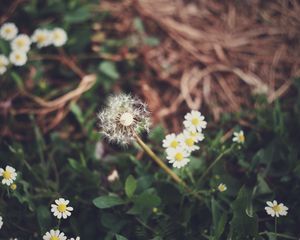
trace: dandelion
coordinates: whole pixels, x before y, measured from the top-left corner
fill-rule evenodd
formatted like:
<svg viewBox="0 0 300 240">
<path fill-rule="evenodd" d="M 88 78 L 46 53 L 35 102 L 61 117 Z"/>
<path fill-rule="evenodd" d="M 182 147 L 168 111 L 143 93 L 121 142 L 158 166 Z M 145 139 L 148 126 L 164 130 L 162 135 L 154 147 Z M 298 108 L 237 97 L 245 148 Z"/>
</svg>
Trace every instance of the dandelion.
<svg viewBox="0 0 300 240">
<path fill-rule="evenodd" d="M 181 133 L 179 137 L 181 139 L 179 140 L 183 147 L 187 149 L 190 152 L 200 149 L 200 147 L 195 145 L 197 142 L 199 138 L 199 136 L 190 132 L 185 130 L 182 135 Z"/>
<path fill-rule="evenodd" d="M 115 168 L 111 173 L 107 178 L 107 179 L 109 182 L 113 182 L 119 179 L 119 175 L 117 170 Z"/>
<path fill-rule="evenodd" d="M 26 53 L 25 53 L 21 51 L 14 51 L 10 53 L 9 58 L 10 62 L 14 65 L 19 66 L 23 66 L 27 61 L 27 57 Z"/>
<path fill-rule="evenodd" d="M 70 216 L 71 216 L 71 211 L 73 211 L 73 208 L 68 206 L 69 202 L 69 200 L 65 200 L 64 198 L 60 198 L 56 200 L 55 201 L 56 204 L 51 204 L 51 212 L 53 212 L 53 215 L 57 217 L 59 219 L 63 218 L 64 219 L 65 219 Z"/>
<path fill-rule="evenodd" d="M 16 178 L 17 176 L 16 170 L 12 167 L 10 166 L 6 166 L 5 170 L 2 168 L 0 168 L 0 177 L 1 175 L 3 179 L 2 180 L 2 184 L 7 185 L 7 186 L 11 185 Z"/>
<path fill-rule="evenodd" d="M 122 94 L 120 95 L 110 96 L 107 101 L 106 106 L 98 115 L 99 120 L 100 132 L 112 142 L 116 142 L 120 144 L 126 145 L 134 140 L 136 135 L 144 131 L 149 131 L 150 123 L 149 113 L 146 108 L 146 104 L 145 104 L 140 100 L 129 95 Z"/>
<path fill-rule="evenodd" d="M 11 43 L 11 47 L 13 51 L 21 51 L 25 53 L 27 53 L 30 49 L 31 41 L 29 37 L 25 34 L 19 34 Z"/>
<path fill-rule="evenodd" d="M 283 203 L 278 204 L 276 200 L 272 201 L 274 202 L 268 201 L 266 203 L 268 206 L 265 207 L 265 209 L 268 215 L 271 215 L 273 217 L 279 217 L 280 215 L 285 216 L 287 215 L 288 206 L 287 208 Z"/>
<path fill-rule="evenodd" d="M 0 230 L 2 228 L 3 224 L 3 219 L 1 215 L 0 217 Z"/>
<path fill-rule="evenodd" d="M 51 31 L 50 31 L 46 29 L 36 29 L 33 34 L 31 38 L 32 40 L 32 42 L 37 43 L 37 47 L 40 48 L 46 47 L 50 45 L 52 42 L 52 35 Z"/>
<path fill-rule="evenodd" d="M 66 43 L 67 39 L 67 35 L 64 29 L 60 28 L 56 28 L 51 32 L 52 34 L 52 42 L 54 46 L 58 47 L 62 46 Z"/>
<path fill-rule="evenodd" d="M 190 131 L 194 132 L 199 131 L 197 132 L 202 132 L 202 130 L 206 128 L 207 124 L 206 120 L 205 122 L 205 117 L 198 111 L 192 110 L 191 112 L 186 114 L 184 118 L 186 118 L 185 119 L 183 123 L 186 129 L 190 130 Z"/>
<path fill-rule="evenodd" d="M 1 54 L 0 57 L 0 75 L 4 74 L 6 72 L 7 68 L 7 66 L 9 63 L 8 59 L 5 55 Z"/>
<path fill-rule="evenodd" d="M 167 158 L 172 165 L 176 168 L 180 168 L 184 166 L 190 161 L 188 157 L 190 156 L 190 154 L 187 149 L 186 149 L 182 147 L 177 147 L 179 148 L 169 148 L 165 151 L 167 151 Z"/>
<path fill-rule="evenodd" d="M 221 183 L 218 185 L 218 190 L 221 192 L 223 192 L 227 190 L 227 186 L 225 184 Z"/>
<path fill-rule="evenodd" d="M 235 142 L 240 143 L 238 144 L 243 144 L 245 142 L 245 138 L 243 130 L 242 130 L 238 132 L 234 132 L 233 135 L 234 135 L 232 141 Z"/>
<path fill-rule="evenodd" d="M 177 135 L 174 133 L 166 135 L 162 145 L 165 148 L 177 148 L 179 145 L 180 144 L 179 135 Z"/>
<path fill-rule="evenodd" d="M 48 233 L 47 231 L 43 237 L 43 240 L 67 240 L 67 238 L 64 233 L 59 231 L 60 230 L 52 230 L 54 229 L 50 230 Z"/>
<path fill-rule="evenodd" d="M 18 32 L 18 30 L 15 24 L 13 23 L 8 22 L 8 23 L 3 24 L 1 28 L 0 29 L 0 36 L 4 39 L 9 41 L 15 38 Z"/>
</svg>

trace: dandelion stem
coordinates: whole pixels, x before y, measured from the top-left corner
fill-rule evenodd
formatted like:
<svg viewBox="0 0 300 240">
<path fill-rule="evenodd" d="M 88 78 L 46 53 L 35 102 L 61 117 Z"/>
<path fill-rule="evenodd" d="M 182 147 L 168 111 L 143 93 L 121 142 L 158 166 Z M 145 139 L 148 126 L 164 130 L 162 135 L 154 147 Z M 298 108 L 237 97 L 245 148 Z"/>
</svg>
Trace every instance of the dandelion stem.
<svg viewBox="0 0 300 240">
<path fill-rule="evenodd" d="M 234 145 L 231 145 L 233 146 L 224 151 L 213 161 L 202 175 L 199 180 L 200 184 L 208 174 L 213 167 L 226 155 L 230 152 L 231 152 L 232 149 Z"/>
<path fill-rule="evenodd" d="M 170 175 L 172 179 L 180 185 L 184 187 L 184 188 L 188 193 L 192 195 L 196 198 L 201 201 L 203 200 L 201 196 L 196 192 L 189 188 L 185 182 L 176 174 L 154 153 L 143 141 L 136 133 L 135 135 L 135 139 L 136 137 L 137 142 L 148 155 L 169 175 Z"/>
<path fill-rule="evenodd" d="M 178 183 L 186 188 L 187 188 L 187 186 L 185 182 L 169 168 L 154 152 L 148 147 L 138 135 L 135 135 L 137 142 L 148 155 L 157 163 L 160 167 L 161 168 L 169 175 Z"/>
</svg>

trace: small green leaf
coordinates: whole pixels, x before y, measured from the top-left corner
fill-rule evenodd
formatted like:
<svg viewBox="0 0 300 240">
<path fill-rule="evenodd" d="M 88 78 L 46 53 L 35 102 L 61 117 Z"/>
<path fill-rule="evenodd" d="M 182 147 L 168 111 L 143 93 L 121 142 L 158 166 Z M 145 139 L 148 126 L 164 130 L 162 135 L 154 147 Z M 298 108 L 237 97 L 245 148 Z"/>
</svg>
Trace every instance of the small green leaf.
<svg viewBox="0 0 300 240">
<path fill-rule="evenodd" d="M 102 62 L 101 62 L 99 66 L 99 70 L 107 76 L 114 80 L 117 80 L 120 76 L 116 67 L 115 63 L 110 61 L 104 61 Z"/>
<path fill-rule="evenodd" d="M 129 240 L 127 238 L 121 235 L 116 234 L 115 237 L 116 235 L 116 240 Z"/>
<path fill-rule="evenodd" d="M 80 107 L 74 102 L 72 102 L 70 106 L 70 109 L 75 116 L 79 123 L 82 124 L 84 123 L 84 118 Z"/>
<path fill-rule="evenodd" d="M 24 88 L 24 86 L 23 81 L 21 77 L 18 73 L 14 72 L 11 72 L 11 75 L 13 79 L 16 83 L 16 85 L 17 85 L 19 89 L 23 90 Z"/>
<path fill-rule="evenodd" d="M 125 203 L 123 200 L 116 196 L 103 196 L 96 198 L 93 200 L 93 204 L 97 207 L 101 209 L 110 208 L 115 206 L 122 205 Z"/>
<path fill-rule="evenodd" d="M 125 185 L 125 189 L 126 195 L 130 198 L 132 197 L 136 189 L 137 185 L 137 183 L 135 179 L 132 175 L 129 175 L 126 180 Z"/>
</svg>

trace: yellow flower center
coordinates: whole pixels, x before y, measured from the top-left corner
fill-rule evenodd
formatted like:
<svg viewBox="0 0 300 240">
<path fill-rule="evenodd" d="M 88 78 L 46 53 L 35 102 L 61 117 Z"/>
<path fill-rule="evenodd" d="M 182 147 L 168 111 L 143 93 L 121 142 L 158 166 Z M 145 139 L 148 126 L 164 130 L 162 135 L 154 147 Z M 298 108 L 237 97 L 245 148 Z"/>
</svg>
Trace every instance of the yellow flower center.
<svg viewBox="0 0 300 240">
<path fill-rule="evenodd" d="M 19 48 L 23 47 L 25 44 L 24 40 L 23 39 L 19 39 L 19 41 L 18 39 L 16 43 Z"/>
<path fill-rule="evenodd" d="M 179 144 L 178 141 L 174 140 L 173 140 L 170 145 L 172 148 L 176 148 Z"/>
<path fill-rule="evenodd" d="M 37 41 L 38 43 L 42 43 L 42 42 L 46 41 L 46 36 L 44 35 L 38 35 L 37 37 Z"/>
<path fill-rule="evenodd" d="M 57 206 L 57 210 L 62 213 L 66 211 L 67 207 L 65 204 L 60 204 Z"/>
<path fill-rule="evenodd" d="M 276 212 L 280 212 L 281 211 L 281 207 L 279 205 L 275 205 L 271 208 Z"/>
<path fill-rule="evenodd" d="M 7 180 L 11 179 L 12 175 L 11 172 L 7 171 L 4 171 L 3 174 L 3 178 Z"/>
<path fill-rule="evenodd" d="M 220 184 L 218 188 L 220 192 L 224 192 L 226 190 L 226 186 L 224 184 Z"/>
<path fill-rule="evenodd" d="M 59 237 L 55 236 L 51 236 L 50 240 L 59 240 Z"/>
<path fill-rule="evenodd" d="M 193 138 L 187 138 L 185 141 L 186 144 L 190 147 L 192 147 L 193 146 L 195 141 L 194 140 Z"/>
<path fill-rule="evenodd" d="M 3 31 L 6 31 L 4 32 L 8 34 L 11 33 L 11 29 L 9 28 L 7 28 Z"/>
<path fill-rule="evenodd" d="M 20 60 L 21 58 L 22 57 L 18 54 L 16 54 L 15 58 L 17 59 L 15 60 Z"/>
<path fill-rule="evenodd" d="M 200 122 L 198 118 L 193 118 L 191 122 L 192 122 L 192 124 L 196 126 L 199 125 L 199 121 Z"/>
<path fill-rule="evenodd" d="M 245 140 L 245 138 L 243 134 L 241 134 L 238 136 L 239 142 L 243 143 Z"/>
<path fill-rule="evenodd" d="M 175 159 L 176 161 L 180 161 L 183 160 L 184 157 L 182 153 L 176 153 L 175 155 Z"/>
</svg>

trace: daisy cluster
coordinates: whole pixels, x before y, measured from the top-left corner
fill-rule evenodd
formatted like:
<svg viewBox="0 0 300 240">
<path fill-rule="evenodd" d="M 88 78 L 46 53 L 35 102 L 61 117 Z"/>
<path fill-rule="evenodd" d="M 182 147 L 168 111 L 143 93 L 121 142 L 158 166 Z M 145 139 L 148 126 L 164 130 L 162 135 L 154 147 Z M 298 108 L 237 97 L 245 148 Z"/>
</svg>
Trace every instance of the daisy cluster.
<svg viewBox="0 0 300 240">
<path fill-rule="evenodd" d="M 25 65 L 28 59 L 27 55 L 30 49 L 32 43 L 36 44 L 37 48 L 41 48 L 46 47 L 52 45 L 56 47 L 62 46 L 66 43 L 67 39 L 67 35 L 65 31 L 61 28 L 55 28 L 51 30 L 39 28 L 35 30 L 31 36 L 21 33 L 19 31 L 15 24 L 10 22 L 8 22 L 3 24 L 0 28 L 0 38 L 10 43 L 11 52 L 8 57 L 3 54 L 0 54 L 0 75 L 4 74 L 7 70 L 7 67 L 11 64 L 17 66 L 21 66 Z"/>
<path fill-rule="evenodd" d="M 73 211 L 73 207 L 69 206 L 70 201 L 63 198 L 58 198 L 60 199 L 56 199 L 52 205 L 51 203 L 51 211 L 56 218 L 60 220 L 61 219 L 66 219 L 71 216 L 71 212 Z M 43 237 L 43 240 L 67 240 L 67 238 L 64 232 L 63 232 L 58 229 L 51 229 L 51 230 L 45 233 Z M 77 238 L 71 238 L 68 240 L 80 240 L 80 237 L 75 237 Z"/>
<path fill-rule="evenodd" d="M 206 128 L 207 124 L 203 115 L 198 111 L 193 110 L 186 114 L 184 118 L 185 119 L 183 123 L 185 128 L 182 133 L 178 134 L 172 133 L 167 135 L 163 141 L 163 146 L 166 150 L 167 158 L 172 165 L 176 168 L 180 168 L 186 165 L 190 160 L 189 158 L 192 152 L 200 148 L 196 144 L 204 140 L 204 136 L 202 130 Z"/>
</svg>

